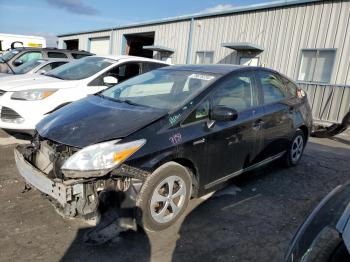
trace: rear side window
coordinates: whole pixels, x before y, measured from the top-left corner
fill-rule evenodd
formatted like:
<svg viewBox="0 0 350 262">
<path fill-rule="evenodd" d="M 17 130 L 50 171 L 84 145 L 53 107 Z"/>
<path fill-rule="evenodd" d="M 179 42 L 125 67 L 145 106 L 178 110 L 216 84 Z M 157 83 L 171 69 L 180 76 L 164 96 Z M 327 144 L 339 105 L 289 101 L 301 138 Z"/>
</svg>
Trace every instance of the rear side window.
<svg viewBox="0 0 350 262">
<path fill-rule="evenodd" d="M 59 52 L 48 52 L 48 57 L 51 58 L 67 58 L 67 55 L 63 53 Z"/>
<path fill-rule="evenodd" d="M 236 75 L 226 81 L 219 87 L 217 91 L 214 95 L 212 99 L 213 107 L 218 106 L 223 106 L 232 108 L 239 112 L 246 110 L 257 105 L 256 93 L 254 87 L 253 78 L 247 75 L 242 75 L 238 76 Z"/>
<path fill-rule="evenodd" d="M 260 81 L 260 85 L 261 85 L 264 102 L 264 104 L 268 104 L 280 101 L 284 99 L 285 98 L 285 94 L 284 93 L 285 87 L 284 85 L 278 77 L 271 73 L 265 72 L 260 72 L 258 75 L 258 80 Z"/>
<path fill-rule="evenodd" d="M 91 54 L 76 53 L 71 53 L 71 54 L 74 59 L 78 59 L 83 58 L 89 56 L 91 56 Z"/>
<path fill-rule="evenodd" d="M 54 62 L 49 64 L 48 64 L 41 68 L 40 71 L 44 71 L 47 72 L 60 66 L 67 63 L 68 62 Z"/>
<path fill-rule="evenodd" d="M 282 78 L 282 80 L 285 86 L 287 95 L 290 97 L 296 97 L 297 95 L 297 91 L 298 93 L 299 88 L 296 84 L 289 80 L 285 78 Z"/>
</svg>

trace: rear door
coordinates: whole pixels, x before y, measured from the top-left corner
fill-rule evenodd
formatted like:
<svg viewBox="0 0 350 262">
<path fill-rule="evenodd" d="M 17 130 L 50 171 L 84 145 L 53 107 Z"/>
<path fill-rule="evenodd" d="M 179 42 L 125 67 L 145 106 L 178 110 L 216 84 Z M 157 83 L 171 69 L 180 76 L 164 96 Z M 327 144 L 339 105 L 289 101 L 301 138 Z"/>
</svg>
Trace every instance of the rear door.
<svg viewBox="0 0 350 262">
<path fill-rule="evenodd" d="M 238 113 L 238 119 L 234 121 L 222 122 L 217 121 L 209 130 L 207 145 L 208 147 L 208 169 L 210 173 L 205 188 L 208 189 L 240 173 L 245 168 L 250 166 L 255 160 L 257 153 L 257 146 L 261 137 L 259 128 L 255 128 L 257 119 L 259 118 L 260 110 L 258 103 L 257 89 L 253 73 L 246 72 L 240 72 L 233 75 L 220 84 L 211 97 L 211 108 L 218 106 L 223 106 L 235 109 Z"/>
<path fill-rule="evenodd" d="M 264 110 L 264 114 L 261 118 L 261 126 L 263 138 L 263 145 L 260 149 L 258 162 L 267 158 L 276 156 L 286 150 L 289 144 L 290 139 L 293 134 L 293 128 L 294 106 L 284 84 L 279 76 L 273 72 L 265 71 L 261 71 L 256 74 L 258 84 L 261 91 L 261 96 Z"/>
</svg>

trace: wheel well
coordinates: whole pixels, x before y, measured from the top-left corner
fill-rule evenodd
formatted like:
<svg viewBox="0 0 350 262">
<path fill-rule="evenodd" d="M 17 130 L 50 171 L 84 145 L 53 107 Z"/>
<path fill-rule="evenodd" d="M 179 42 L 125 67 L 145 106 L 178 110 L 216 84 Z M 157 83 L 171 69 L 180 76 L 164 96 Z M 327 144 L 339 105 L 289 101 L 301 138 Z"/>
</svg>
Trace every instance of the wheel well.
<svg viewBox="0 0 350 262">
<path fill-rule="evenodd" d="M 194 164 L 191 160 L 184 158 L 178 158 L 171 160 L 187 168 L 190 172 L 192 177 L 192 181 L 193 187 L 192 195 L 195 196 L 198 194 L 199 184 L 198 173 L 196 168 Z"/>
<path fill-rule="evenodd" d="M 308 140 L 309 135 L 309 131 L 307 127 L 308 126 L 303 125 L 298 128 L 303 131 L 306 141 Z"/>
</svg>

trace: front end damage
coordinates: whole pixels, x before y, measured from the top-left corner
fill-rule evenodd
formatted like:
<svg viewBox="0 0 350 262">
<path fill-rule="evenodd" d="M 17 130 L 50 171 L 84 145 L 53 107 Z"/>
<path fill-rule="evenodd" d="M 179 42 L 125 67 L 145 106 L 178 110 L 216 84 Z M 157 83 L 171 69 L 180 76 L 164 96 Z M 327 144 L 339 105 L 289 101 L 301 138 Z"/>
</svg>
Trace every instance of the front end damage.
<svg viewBox="0 0 350 262">
<path fill-rule="evenodd" d="M 35 136 L 31 144 L 27 145 L 18 145 L 15 149 L 15 161 L 20 174 L 24 178 L 25 182 L 42 192 L 54 205 L 59 214 L 66 218 L 82 218 L 86 220 L 98 222 L 102 208 L 106 208 L 108 201 L 106 200 L 105 193 L 114 192 L 113 197 L 118 196 L 118 199 L 113 199 L 113 202 L 118 202 L 118 208 L 132 210 L 135 206 L 138 193 L 148 173 L 139 169 L 123 164 L 114 169 L 103 176 L 93 177 L 89 174 L 85 177 L 81 174 L 75 178 L 65 176 L 61 169 L 66 160 L 80 149 L 60 144 Z"/>
</svg>

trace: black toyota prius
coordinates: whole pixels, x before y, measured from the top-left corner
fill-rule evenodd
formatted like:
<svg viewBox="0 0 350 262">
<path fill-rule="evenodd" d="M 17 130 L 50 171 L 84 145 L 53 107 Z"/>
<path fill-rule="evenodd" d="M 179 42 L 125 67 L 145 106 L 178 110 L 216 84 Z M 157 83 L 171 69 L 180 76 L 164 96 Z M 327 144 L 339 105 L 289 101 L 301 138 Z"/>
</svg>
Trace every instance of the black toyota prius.
<svg viewBox="0 0 350 262">
<path fill-rule="evenodd" d="M 199 197 L 224 185 L 229 179 L 279 159 L 287 166 L 296 166 L 300 160 L 311 130 L 312 118 L 306 95 L 295 83 L 275 71 L 264 68 L 227 65 L 185 65 L 161 68 L 125 81 L 106 90 L 66 106 L 49 115 L 37 125 L 37 132 L 30 145 L 19 145 L 15 150 L 15 158 L 19 172 L 27 182 L 48 196 L 55 204 L 60 213 L 65 216 L 91 218 L 96 214 L 103 192 L 114 190 L 125 194 L 119 206 L 136 210 L 135 219 L 146 229 L 152 231 L 162 230 L 173 224 L 184 212 L 191 197 Z"/>
</svg>

